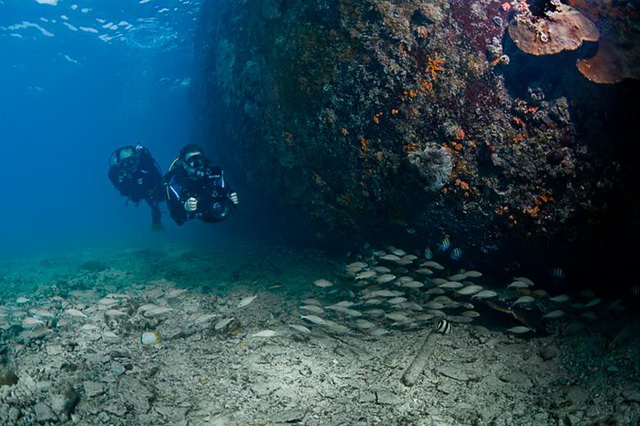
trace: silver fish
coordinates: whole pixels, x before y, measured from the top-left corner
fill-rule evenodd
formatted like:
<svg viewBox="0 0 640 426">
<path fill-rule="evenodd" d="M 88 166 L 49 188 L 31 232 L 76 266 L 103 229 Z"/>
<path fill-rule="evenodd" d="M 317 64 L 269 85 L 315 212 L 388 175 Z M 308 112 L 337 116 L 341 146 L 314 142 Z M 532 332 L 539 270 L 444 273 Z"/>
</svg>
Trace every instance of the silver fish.
<svg viewBox="0 0 640 426">
<path fill-rule="evenodd" d="M 370 329 L 375 327 L 375 324 L 369 321 L 361 319 L 359 319 L 355 321 L 355 325 L 357 328 L 364 329 Z"/>
<path fill-rule="evenodd" d="M 564 313 L 562 310 L 554 310 L 552 311 L 551 311 L 542 316 L 542 318 L 553 319 L 561 317 L 565 314 Z"/>
<path fill-rule="evenodd" d="M 302 325 L 296 324 L 289 324 L 289 326 L 297 331 L 304 333 L 310 333 L 311 331 L 310 329 Z"/>
<path fill-rule="evenodd" d="M 314 281 L 314 285 L 318 287 L 323 288 L 331 287 L 333 284 L 333 283 L 325 279 L 319 279 Z"/>
<path fill-rule="evenodd" d="M 87 316 L 79 310 L 75 309 L 71 308 L 73 309 L 66 309 L 64 312 L 69 315 L 71 316 L 78 317 L 87 318 Z"/>
<path fill-rule="evenodd" d="M 346 267 L 346 269 L 358 270 L 361 270 L 368 266 L 366 263 L 362 262 L 355 262 L 348 264 Z"/>
<path fill-rule="evenodd" d="M 380 257 L 380 259 L 389 261 L 396 262 L 400 260 L 400 258 L 398 255 L 392 254 L 387 254 L 385 255 Z"/>
<path fill-rule="evenodd" d="M 390 313 L 385 315 L 385 317 L 394 321 L 402 322 L 407 321 L 409 320 L 409 316 L 408 318 L 404 313 L 400 312 L 392 312 Z"/>
<path fill-rule="evenodd" d="M 300 318 L 315 324 L 320 324 L 320 325 L 325 323 L 325 320 L 317 316 L 313 315 L 301 315 Z"/>
<path fill-rule="evenodd" d="M 238 304 L 237 307 L 240 308 L 244 307 L 248 305 L 254 301 L 257 297 L 257 295 L 253 295 L 255 296 L 251 296 L 243 298 Z"/>
<path fill-rule="evenodd" d="M 211 320 L 217 316 L 213 314 L 202 314 L 195 319 L 194 322 L 195 325 L 199 325 L 207 322 Z"/>
<path fill-rule="evenodd" d="M 459 273 L 448 277 L 449 280 L 452 281 L 461 281 L 463 280 L 468 276 L 464 273 Z"/>
<path fill-rule="evenodd" d="M 324 313 L 324 309 L 321 308 L 321 307 L 314 305 L 304 305 L 299 308 L 313 313 L 319 314 Z"/>
<path fill-rule="evenodd" d="M 490 290 L 483 290 L 479 292 L 472 296 L 472 299 L 484 299 L 491 298 L 497 296 L 497 292 Z"/>
<path fill-rule="evenodd" d="M 601 299 L 599 298 L 595 298 L 585 304 L 585 308 L 589 308 L 598 305 L 601 301 Z"/>
<path fill-rule="evenodd" d="M 531 286 L 527 283 L 522 281 L 515 281 L 513 282 L 506 287 L 508 288 L 512 288 L 516 289 L 527 288 Z"/>
<path fill-rule="evenodd" d="M 535 301 L 535 300 L 533 297 L 529 296 L 522 296 L 512 303 L 512 305 L 522 304 L 531 303 Z"/>
<path fill-rule="evenodd" d="M 526 277 L 516 277 L 515 276 L 514 281 L 518 281 L 523 282 L 529 286 L 534 286 L 534 282 L 528 278 Z"/>
<path fill-rule="evenodd" d="M 395 255 L 401 257 L 406 255 L 407 254 L 406 251 L 403 250 L 398 248 L 392 247 L 388 247 L 388 250 Z"/>
<path fill-rule="evenodd" d="M 369 331 L 370 336 L 371 335 L 377 337 L 384 335 L 389 333 L 389 331 L 383 328 L 374 328 Z"/>
<path fill-rule="evenodd" d="M 220 320 L 214 325 L 214 329 L 216 330 L 219 330 L 224 328 L 230 324 L 234 319 L 235 318 L 225 318 Z"/>
<path fill-rule="evenodd" d="M 258 332 L 251 335 L 251 337 L 262 337 L 267 338 L 276 336 L 278 334 L 277 332 L 272 330 L 267 329 Z"/>
<path fill-rule="evenodd" d="M 557 295 L 559 296 L 552 297 L 548 300 L 550 300 L 554 302 L 559 303 L 567 302 L 570 298 L 568 295 Z"/>
<path fill-rule="evenodd" d="M 479 285 L 474 285 L 472 284 L 457 291 L 458 294 L 463 295 L 470 295 L 476 293 L 477 293 L 483 289 L 483 287 Z"/>
<path fill-rule="evenodd" d="M 358 273 L 356 276 L 356 280 L 368 279 L 376 277 L 377 273 L 373 270 L 366 270 L 368 271 L 363 271 Z"/>
<path fill-rule="evenodd" d="M 402 287 L 411 288 L 420 288 L 424 286 L 424 284 L 418 281 L 413 280 L 402 284 Z"/>
<path fill-rule="evenodd" d="M 507 329 L 507 331 L 508 331 L 515 334 L 523 334 L 532 331 L 530 328 L 523 326 L 518 326 Z"/>
<path fill-rule="evenodd" d="M 443 266 L 437 262 L 429 260 L 430 261 L 423 262 L 420 266 L 424 267 L 431 268 L 438 270 L 444 270 L 444 266 Z"/>
<path fill-rule="evenodd" d="M 384 274 L 376 278 L 376 282 L 381 283 L 387 283 L 395 279 L 396 277 L 395 275 L 391 274 Z"/>
<path fill-rule="evenodd" d="M 438 287 L 445 289 L 457 289 L 463 287 L 464 285 L 463 283 L 456 281 L 448 281 L 444 283 L 439 285 Z"/>
</svg>

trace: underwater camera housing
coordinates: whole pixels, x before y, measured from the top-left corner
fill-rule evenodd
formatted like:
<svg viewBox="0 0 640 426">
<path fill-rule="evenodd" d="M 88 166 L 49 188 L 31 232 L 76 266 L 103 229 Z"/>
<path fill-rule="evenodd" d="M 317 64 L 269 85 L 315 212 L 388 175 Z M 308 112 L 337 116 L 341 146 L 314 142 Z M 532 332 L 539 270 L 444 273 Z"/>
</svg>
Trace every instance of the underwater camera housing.
<svg viewBox="0 0 640 426">
<path fill-rule="evenodd" d="M 221 221 L 225 219 L 229 215 L 231 208 L 231 202 L 227 196 L 226 191 L 222 188 L 214 188 L 211 195 L 210 208 L 211 208 L 210 212 L 212 217 L 215 221 Z"/>
</svg>

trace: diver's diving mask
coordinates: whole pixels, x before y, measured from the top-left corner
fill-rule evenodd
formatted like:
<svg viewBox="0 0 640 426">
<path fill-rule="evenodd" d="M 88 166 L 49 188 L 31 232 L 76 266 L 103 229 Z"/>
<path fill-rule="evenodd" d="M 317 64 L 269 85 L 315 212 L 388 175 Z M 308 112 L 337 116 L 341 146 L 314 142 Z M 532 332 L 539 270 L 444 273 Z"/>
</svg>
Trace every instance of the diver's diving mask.
<svg viewBox="0 0 640 426">
<path fill-rule="evenodd" d="M 194 153 L 190 153 L 185 156 L 185 162 L 190 168 L 197 169 L 204 167 L 204 160 L 202 155 L 199 151 Z"/>
<path fill-rule="evenodd" d="M 132 171 L 136 169 L 137 163 L 137 158 L 134 154 L 132 149 L 127 148 L 121 151 L 118 156 L 119 160 L 118 159 L 118 164 L 122 170 Z"/>
</svg>

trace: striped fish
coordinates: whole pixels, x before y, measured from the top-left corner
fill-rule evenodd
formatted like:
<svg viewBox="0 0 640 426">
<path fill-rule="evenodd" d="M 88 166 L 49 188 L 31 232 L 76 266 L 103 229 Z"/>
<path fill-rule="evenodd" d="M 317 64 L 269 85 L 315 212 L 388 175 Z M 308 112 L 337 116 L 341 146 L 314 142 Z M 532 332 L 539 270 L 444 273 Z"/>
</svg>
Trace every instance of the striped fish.
<svg viewBox="0 0 640 426">
<path fill-rule="evenodd" d="M 445 237 L 441 242 L 438 247 L 438 250 L 441 251 L 446 251 L 451 247 L 451 243 L 448 237 Z"/>
<path fill-rule="evenodd" d="M 460 248 L 455 248 L 451 251 L 450 256 L 450 258 L 453 260 L 458 260 L 462 257 L 463 253 L 463 250 Z"/>
<path fill-rule="evenodd" d="M 444 319 L 440 319 L 437 323 L 435 329 L 438 332 L 444 334 L 449 334 L 451 331 L 451 325 L 448 321 Z"/>
</svg>

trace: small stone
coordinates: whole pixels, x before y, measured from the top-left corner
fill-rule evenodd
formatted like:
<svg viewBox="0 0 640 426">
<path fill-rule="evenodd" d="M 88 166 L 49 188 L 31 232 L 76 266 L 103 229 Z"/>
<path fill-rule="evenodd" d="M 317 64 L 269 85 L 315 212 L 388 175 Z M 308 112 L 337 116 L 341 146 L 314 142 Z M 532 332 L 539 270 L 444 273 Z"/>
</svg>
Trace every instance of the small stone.
<svg viewBox="0 0 640 426">
<path fill-rule="evenodd" d="M 559 355 L 559 351 L 556 345 L 548 345 L 541 349 L 540 355 L 543 360 L 547 361 L 551 360 L 555 358 Z"/>
<path fill-rule="evenodd" d="M 384 390 L 379 390 L 375 392 L 376 394 L 376 403 L 384 405 L 398 405 L 402 403 L 402 401 L 400 397 L 390 391 L 382 389 Z"/>
<path fill-rule="evenodd" d="M 56 414 L 60 417 L 67 418 L 73 413 L 79 401 L 79 397 L 74 388 L 70 385 L 66 385 L 62 390 L 60 394 L 52 396 L 50 403 L 51 407 Z"/>
<path fill-rule="evenodd" d="M 114 363 L 111 368 L 111 373 L 115 376 L 119 376 L 123 374 L 126 370 L 126 369 L 123 365 L 118 363 Z"/>
<path fill-rule="evenodd" d="M 22 416 L 22 412 L 16 407 L 10 407 L 8 413 L 8 418 L 15 422 L 17 425 L 18 419 Z"/>
<path fill-rule="evenodd" d="M 104 386 L 100 383 L 96 382 L 87 381 L 83 383 L 83 384 L 85 395 L 90 398 L 101 395 L 105 392 Z"/>
<path fill-rule="evenodd" d="M 358 401 L 360 403 L 374 403 L 376 400 L 376 395 L 371 392 L 367 391 L 365 392 L 361 392 L 359 396 Z"/>
<path fill-rule="evenodd" d="M 289 424 L 300 423 L 306 415 L 306 411 L 298 409 L 290 409 L 270 416 L 270 420 L 275 423 L 287 423 Z"/>
<path fill-rule="evenodd" d="M 127 408 L 122 403 L 118 402 L 111 402 L 106 404 L 103 408 L 104 410 L 103 414 L 109 413 L 119 417 L 123 417 L 127 412 Z"/>
<path fill-rule="evenodd" d="M 441 367 L 436 370 L 439 374 L 444 376 L 461 382 L 465 382 L 470 380 L 470 377 L 468 373 L 464 371 L 459 368 L 453 367 Z"/>
<path fill-rule="evenodd" d="M 38 422 L 43 423 L 49 421 L 57 421 L 58 418 L 50 407 L 44 403 L 40 402 L 35 404 L 34 409 L 35 414 Z"/>
<path fill-rule="evenodd" d="M 0 370 L 0 386 L 9 386 L 14 385 L 18 383 L 19 379 L 14 373 L 8 370 Z"/>
</svg>

